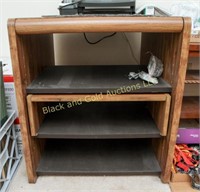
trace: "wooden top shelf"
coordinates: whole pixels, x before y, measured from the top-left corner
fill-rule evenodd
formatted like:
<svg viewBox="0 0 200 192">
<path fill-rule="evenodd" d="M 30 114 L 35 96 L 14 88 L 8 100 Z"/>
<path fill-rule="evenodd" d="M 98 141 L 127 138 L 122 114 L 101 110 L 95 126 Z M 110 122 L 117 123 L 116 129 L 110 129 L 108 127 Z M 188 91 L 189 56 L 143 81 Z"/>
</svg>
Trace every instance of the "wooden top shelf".
<svg viewBox="0 0 200 192">
<path fill-rule="evenodd" d="M 68 16 L 64 17 L 53 17 L 31 18 L 23 19 L 23 18 L 15 20 L 15 27 L 17 34 L 38 34 L 61 33 L 84 32 L 181 32 L 183 28 L 183 21 L 182 17 L 158 17 L 136 16 L 125 16 L 121 17 L 117 16 L 109 17 L 103 16 L 105 17 L 83 16 Z M 8 23 L 12 23 L 12 18 Z"/>
<path fill-rule="evenodd" d="M 182 108 L 181 113 L 181 119 L 196 119 L 194 118 L 198 119 L 199 117 L 199 109 L 200 111 L 199 104 L 199 97 L 184 97 L 183 100 Z"/>
<path fill-rule="evenodd" d="M 161 78 L 159 78 L 159 83 L 155 85 L 149 84 L 141 79 L 133 80 L 129 80 L 128 77 L 129 72 L 138 72 L 143 70 L 146 71 L 147 67 L 143 65 L 130 65 L 118 66 L 114 65 L 112 66 L 63 66 L 49 67 L 44 70 L 27 88 L 27 93 L 38 94 L 48 94 L 77 93 L 86 93 L 90 94 L 95 93 L 104 93 L 109 94 L 115 93 L 119 94 L 140 93 L 166 93 L 171 92 L 171 86 Z"/>
</svg>

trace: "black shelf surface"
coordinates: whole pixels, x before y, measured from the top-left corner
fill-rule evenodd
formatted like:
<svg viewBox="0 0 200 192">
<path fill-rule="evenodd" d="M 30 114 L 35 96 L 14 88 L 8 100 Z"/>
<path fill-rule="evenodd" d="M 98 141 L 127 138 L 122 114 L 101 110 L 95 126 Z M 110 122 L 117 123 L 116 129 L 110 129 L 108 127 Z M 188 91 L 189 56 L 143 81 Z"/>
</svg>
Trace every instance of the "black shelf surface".
<svg viewBox="0 0 200 192">
<path fill-rule="evenodd" d="M 139 79 L 135 80 L 129 80 L 128 77 L 129 72 L 138 72 L 143 70 L 145 71 L 148 66 L 140 65 L 129 65 L 117 66 L 112 66 L 57 66 L 46 68 L 27 88 L 27 93 L 44 94 L 48 94 L 56 93 L 54 94 L 71 93 L 106 93 L 113 90 L 119 89 L 123 87 L 132 86 L 132 90 L 126 89 L 125 93 L 154 93 L 171 92 L 171 86 L 161 78 L 159 78 L 159 84 L 150 86 L 147 82 Z M 137 89 L 133 87 L 137 85 Z"/>
<path fill-rule="evenodd" d="M 103 138 L 160 138 L 160 133 L 146 106 L 146 103 L 126 102 L 94 102 L 92 103 L 83 103 L 82 105 L 70 108 L 67 108 L 67 103 L 64 103 L 65 110 L 46 115 L 46 116 L 39 129 L 37 137 L 42 138 L 80 138 L 84 139 Z M 53 103 L 52 106 L 57 104 Z"/>
<path fill-rule="evenodd" d="M 147 142 L 148 141 L 134 139 L 134 140 L 78 140 L 59 140 L 49 139 L 43 152 L 37 170 L 37 175 L 131 175 L 138 174 L 157 174 L 161 172 L 161 170 L 151 147 L 151 143 Z"/>
</svg>

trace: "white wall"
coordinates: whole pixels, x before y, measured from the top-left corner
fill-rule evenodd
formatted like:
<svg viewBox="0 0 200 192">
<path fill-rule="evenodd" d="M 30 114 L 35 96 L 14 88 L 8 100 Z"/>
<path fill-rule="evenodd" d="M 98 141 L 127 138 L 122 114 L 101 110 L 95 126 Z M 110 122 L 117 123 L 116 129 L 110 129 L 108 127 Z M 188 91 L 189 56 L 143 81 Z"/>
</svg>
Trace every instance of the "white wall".
<svg viewBox="0 0 200 192">
<path fill-rule="evenodd" d="M 66 35 L 60 34 L 55 36 L 55 47 L 56 63 L 59 64 L 123 64 L 136 63 L 133 58 L 131 52 L 130 47 L 126 40 L 121 33 L 117 33 L 117 35 L 106 40 L 96 45 L 91 45 L 87 44 L 83 37 L 83 34 L 70 34 Z M 61 0 L 0 0 L 0 57 L 10 57 L 9 45 L 8 41 L 7 28 L 7 18 L 33 17 L 39 17 L 43 15 L 58 15 L 58 11 L 57 7 Z M 180 3 L 180 2 L 193 3 L 198 7 L 200 3 L 200 0 L 145 0 L 136 0 L 136 7 L 140 7 L 146 3 L 158 6 L 168 11 L 172 10 L 171 9 L 172 5 Z M 139 49 L 140 39 L 138 35 L 134 36 L 130 34 L 127 34 L 128 39 L 131 41 L 132 49 L 136 57 L 139 58 Z M 101 37 L 105 34 L 87 34 L 88 38 L 94 41 L 99 39 Z"/>
<path fill-rule="evenodd" d="M 60 1 L 61 0 L 0 0 L 0 51 L 0 57 L 8 57 L 10 56 L 8 39 L 7 30 L 7 22 L 8 18 L 33 17 L 39 17 L 43 15 L 54 14 L 54 15 L 58 14 L 57 6 Z"/>
<path fill-rule="evenodd" d="M 139 55 L 140 37 L 139 33 L 137 39 L 135 35 L 125 34 L 131 43 L 130 47 L 123 33 L 118 33 L 114 36 L 106 39 L 94 45 L 88 44 L 85 40 L 83 34 L 80 34 L 56 35 L 54 39 L 55 51 L 55 56 L 56 64 L 63 65 L 67 64 L 72 65 L 83 65 L 85 64 L 90 65 L 106 65 L 111 64 L 109 65 L 132 64 L 139 64 Z M 94 42 L 99 39 L 103 37 L 113 33 L 86 33 L 87 38 L 91 41 Z M 132 54 L 130 53 L 134 53 L 134 57 Z"/>
</svg>

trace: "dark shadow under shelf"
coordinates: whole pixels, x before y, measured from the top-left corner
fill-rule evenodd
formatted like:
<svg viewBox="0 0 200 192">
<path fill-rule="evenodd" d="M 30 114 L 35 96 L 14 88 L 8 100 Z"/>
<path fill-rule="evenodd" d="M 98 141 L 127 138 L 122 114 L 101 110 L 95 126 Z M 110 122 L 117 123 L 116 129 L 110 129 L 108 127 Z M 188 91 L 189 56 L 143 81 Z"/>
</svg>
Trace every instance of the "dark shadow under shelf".
<svg viewBox="0 0 200 192">
<path fill-rule="evenodd" d="M 155 156 L 151 147 L 151 143 L 144 140 L 48 140 L 37 169 L 37 174 L 40 175 L 113 175 L 156 174 L 160 173 L 161 171 Z"/>
<path fill-rule="evenodd" d="M 199 102 L 199 97 L 197 96 L 194 96 L 190 97 L 184 97 L 183 99 L 181 113 L 181 118 L 184 119 L 199 119 L 199 109 L 200 111 Z"/>
<path fill-rule="evenodd" d="M 47 94 L 75 93 L 107 93 L 107 91 L 110 91 L 123 88 L 126 90 L 121 93 L 154 93 L 171 92 L 171 86 L 161 78 L 159 78 L 159 83 L 156 85 L 149 85 L 148 83 L 138 79 L 136 80 L 129 80 L 128 77 L 129 72 L 138 72 L 143 70 L 146 71 L 147 66 L 137 65 L 128 65 L 118 66 L 114 65 L 112 66 L 57 66 L 46 68 L 27 88 L 27 93 L 43 94 Z M 131 89 L 126 87 L 130 86 Z"/>
<path fill-rule="evenodd" d="M 188 70 L 186 76 L 185 83 L 189 83 L 187 84 L 194 83 L 200 83 L 200 78 L 199 74 L 200 76 L 199 70 Z"/>
<path fill-rule="evenodd" d="M 82 105 L 70 108 L 67 108 L 67 103 L 64 103 L 65 110 L 46 115 L 46 116 L 39 129 L 37 137 L 42 138 L 80 138 L 84 139 L 103 138 L 160 138 L 160 133 L 158 129 L 147 108 L 146 103 L 138 102 L 100 102 L 92 103 L 83 103 Z M 53 103 L 52 106 L 56 105 L 56 103 Z"/>
</svg>

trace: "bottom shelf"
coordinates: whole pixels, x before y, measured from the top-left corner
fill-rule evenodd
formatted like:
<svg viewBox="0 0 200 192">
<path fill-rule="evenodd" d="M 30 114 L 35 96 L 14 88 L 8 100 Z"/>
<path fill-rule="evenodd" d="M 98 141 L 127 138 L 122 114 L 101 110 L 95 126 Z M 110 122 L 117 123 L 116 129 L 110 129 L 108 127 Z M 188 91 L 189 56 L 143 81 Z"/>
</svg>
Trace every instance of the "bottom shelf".
<svg viewBox="0 0 200 192">
<path fill-rule="evenodd" d="M 151 148 L 151 143 L 144 140 L 139 139 L 131 140 L 132 139 L 124 140 L 52 140 L 47 140 L 46 146 L 42 155 L 37 171 L 37 175 L 124 175 L 157 174 L 161 172 L 160 168 L 153 151 Z"/>
</svg>

